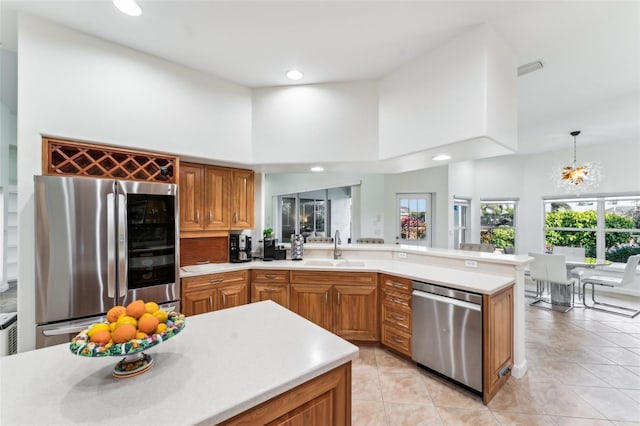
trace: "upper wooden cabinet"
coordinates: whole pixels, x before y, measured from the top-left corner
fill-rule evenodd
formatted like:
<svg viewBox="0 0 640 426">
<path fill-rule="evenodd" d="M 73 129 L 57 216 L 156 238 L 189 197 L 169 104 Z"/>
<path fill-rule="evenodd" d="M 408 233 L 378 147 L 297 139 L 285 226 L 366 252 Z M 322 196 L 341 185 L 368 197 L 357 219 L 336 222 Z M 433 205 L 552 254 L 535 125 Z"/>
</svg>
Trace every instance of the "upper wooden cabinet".
<svg viewBox="0 0 640 426">
<path fill-rule="evenodd" d="M 190 163 L 182 163 L 180 170 L 180 219 L 181 233 L 183 237 L 194 236 L 215 235 L 221 231 L 227 231 L 231 229 L 248 229 L 253 227 L 254 219 L 254 172 L 249 170 L 232 169 L 221 167 Z"/>
<path fill-rule="evenodd" d="M 231 173 L 231 218 L 230 229 L 245 229 L 252 228 L 254 223 L 254 172 L 249 170 L 243 170 L 233 169 Z"/>
</svg>

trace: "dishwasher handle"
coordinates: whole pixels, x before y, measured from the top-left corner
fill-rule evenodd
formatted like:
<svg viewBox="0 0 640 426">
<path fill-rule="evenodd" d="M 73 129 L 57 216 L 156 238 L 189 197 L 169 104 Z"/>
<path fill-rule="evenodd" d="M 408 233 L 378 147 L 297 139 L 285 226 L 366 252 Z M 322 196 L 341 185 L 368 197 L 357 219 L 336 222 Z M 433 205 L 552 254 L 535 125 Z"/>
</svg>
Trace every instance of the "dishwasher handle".
<svg viewBox="0 0 640 426">
<path fill-rule="evenodd" d="M 415 290 L 411 293 L 413 297 L 436 301 L 442 303 L 476 311 L 480 313 L 482 309 L 481 305 L 460 300 L 450 298 L 430 293 Z"/>
</svg>

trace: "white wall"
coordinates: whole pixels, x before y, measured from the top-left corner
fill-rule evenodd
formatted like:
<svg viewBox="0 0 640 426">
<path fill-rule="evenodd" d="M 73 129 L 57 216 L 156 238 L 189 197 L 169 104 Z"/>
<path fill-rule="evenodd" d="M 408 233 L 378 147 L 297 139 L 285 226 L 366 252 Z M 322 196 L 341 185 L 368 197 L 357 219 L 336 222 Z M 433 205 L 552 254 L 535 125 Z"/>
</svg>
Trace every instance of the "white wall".
<svg viewBox="0 0 640 426">
<path fill-rule="evenodd" d="M 251 94 L 250 90 L 136 51 L 64 28 L 39 19 L 23 15 L 19 17 L 18 60 L 18 160 L 20 165 L 18 173 L 19 246 L 19 350 L 26 350 L 35 347 L 34 236 L 33 176 L 41 173 L 41 134 L 50 135 L 122 146 L 237 162 L 250 157 L 251 125 Z"/>
<path fill-rule="evenodd" d="M 380 157 L 386 158 L 420 151 L 450 143 L 483 138 L 498 141 L 500 146 L 512 148 L 517 140 L 516 126 L 517 122 L 516 112 L 517 83 L 515 77 L 515 59 L 503 43 L 487 25 L 481 25 L 464 32 L 438 48 L 392 72 L 380 80 L 380 105 L 379 109 Z M 489 89 L 497 92 L 489 93 Z"/>
<path fill-rule="evenodd" d="M 475 163 L 472 161 L 464 161 L 466 162 L 453 163 L 448 166 L 448 182 L 449 186 L 448 203 L 448 219 L 447 223 L 448 231 L 446 248 L 454 249 L 453 225 L 453 206 L 455 197 L 468 199 L 471 200 L 469 207 L 471 211 L 479 211 L 479 203 L 475 195 L 476 188 L 475 175 Z M 470 223 L 467 224 L 468 233 L 467 234 L 468 242 L 479 242 L 479 215 L 470 215 Z"/>
<path fill-rule="evenodd" d="M 272 163 L 342 161 L 346 159 L 363 161 L 377 159 L 377 145 L 378 87 L 376 81 L 364 81 L 360 82 L 323 84 L 257 89 L 253 90 L 253 160 L 260 163 Z"/>
</svg>

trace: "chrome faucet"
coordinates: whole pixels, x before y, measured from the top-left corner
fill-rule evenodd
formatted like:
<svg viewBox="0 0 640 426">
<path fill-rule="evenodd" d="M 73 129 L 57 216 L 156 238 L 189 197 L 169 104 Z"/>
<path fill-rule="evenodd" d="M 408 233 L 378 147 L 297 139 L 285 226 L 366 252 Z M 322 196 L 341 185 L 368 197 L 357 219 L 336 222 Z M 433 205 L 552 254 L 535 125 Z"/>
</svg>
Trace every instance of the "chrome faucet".
<svg viewBox="0 0 640 426">
<path fill-rule="evenodd" d="M 338 259 L 341 258 L 342 254 L 342 250 L 337 247 L 341 244 L 339 230 L 336 230 L 334 240 L 334 256 L 333 254 L 334 259 Z"/>
</svg>

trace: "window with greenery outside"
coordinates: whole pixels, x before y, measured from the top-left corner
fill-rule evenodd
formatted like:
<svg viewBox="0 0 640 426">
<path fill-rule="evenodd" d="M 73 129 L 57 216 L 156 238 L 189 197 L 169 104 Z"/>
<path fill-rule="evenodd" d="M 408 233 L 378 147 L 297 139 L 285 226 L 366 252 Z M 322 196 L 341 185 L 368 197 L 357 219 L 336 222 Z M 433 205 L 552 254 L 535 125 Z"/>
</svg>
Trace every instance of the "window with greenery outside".
<svg viewBox="0 0 640 426">
<path fill-rule="evenodd" d="M 481 232 L 480 239 L 482 244 L 493 244 L 496 248 L 515 247 L 515 230 L 514 226 L 515 208 L 515 202 L 497 202 L 495 203 L 481 203 Z"/>
</svg>

